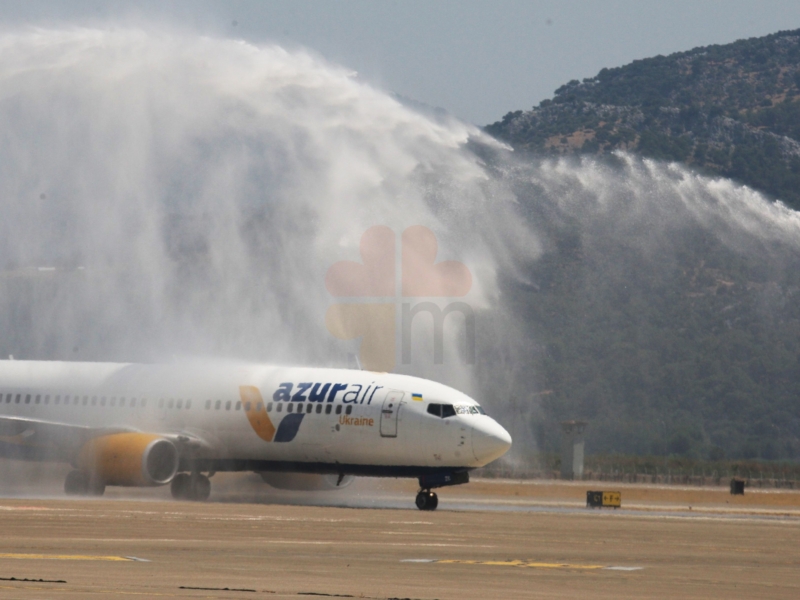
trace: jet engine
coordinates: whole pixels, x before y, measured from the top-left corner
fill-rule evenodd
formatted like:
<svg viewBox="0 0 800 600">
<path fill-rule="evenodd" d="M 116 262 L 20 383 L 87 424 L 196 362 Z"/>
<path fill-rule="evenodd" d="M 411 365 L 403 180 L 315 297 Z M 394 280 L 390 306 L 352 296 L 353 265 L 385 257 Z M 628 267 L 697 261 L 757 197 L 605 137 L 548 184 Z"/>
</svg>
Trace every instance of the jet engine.
<svg viewBox="0 0 800 600">
<path fill-rule="evenodd" d="M 330 474 L 287 473 L 279 472 L 261 472 L 260 475 L 264 482 L 272 487 L 283 490 L 306 491 L 324 491 L 341 489 L 351 484 L 355 478 L 353 475 L 347 475 L 340 479 L 340 475 Z"/>
<path fill-rule="evenodd" d="M 85 444 L 79 453 L 76 466 L 82 471 L 89 474 L 95 479 L 107 485 L 130 486 L 157 486 L 169 483 L 176 474 L 179 464 L 178 451 L 172 442 L 158 435 L 139 433 L 118 433 L 95 438 Z"/>
</svg>

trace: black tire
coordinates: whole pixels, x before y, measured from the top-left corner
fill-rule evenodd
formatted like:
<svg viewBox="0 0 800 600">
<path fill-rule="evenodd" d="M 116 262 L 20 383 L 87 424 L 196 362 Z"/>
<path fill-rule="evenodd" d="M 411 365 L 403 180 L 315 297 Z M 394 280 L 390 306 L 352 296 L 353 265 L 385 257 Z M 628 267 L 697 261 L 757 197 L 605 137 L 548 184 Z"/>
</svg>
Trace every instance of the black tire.
<svg viewBox="0 0 800 600">
<path fill-rule="evenodd" d="M 106 485 L 101 481 L 94 481 L 90 480 L 86 494 L 86 495 L 99 497 L 104 495 Z"/>
<path fill-rule="evenodd" d="M 74 470 L 69 472 L 65 480 L 64 489 L 66 495 L 86 495 L 89 488 L 89 477 L 83 471 Z"/>
<path fill-rule="evenodd" d="M 438 498 L 437 494 L 427 490 L 418 493 L 415 501 L 416 505 L 419 510 L 428 511 L 436 510 L 438 503 Z"/>
<path fill-rule="evenodd" d="M 211 486 L 209 478 L 203 475 L 198 475 L 194 482 L 191 492 L 191 499 L 195 501 L 205 501 L 210 497 Z"/>
<path fill-rule="evenodd" d="M 172 497 L 177 500 L 185 500 L 190 498 L 191 488 L 191 476 L 187 473 L 178 473 L 172 480 L 170 485 Z"/>
</svg>

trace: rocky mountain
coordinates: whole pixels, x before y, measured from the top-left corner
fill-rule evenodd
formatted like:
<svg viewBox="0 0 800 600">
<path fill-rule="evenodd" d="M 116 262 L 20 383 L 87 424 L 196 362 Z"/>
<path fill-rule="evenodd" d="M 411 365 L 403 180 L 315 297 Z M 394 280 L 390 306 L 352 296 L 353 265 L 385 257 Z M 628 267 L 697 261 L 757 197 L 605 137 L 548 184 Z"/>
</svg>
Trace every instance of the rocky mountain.
<svg viewBox="0 0 800 600">
<path fill-rule="evenodd" d="M 707 173 L 732 178 L 785 202 L 793 208 L 800 208 L 800 29 L 662 56 L 638 60 L 622 67 L 602 69 L 595 77 L 571 81 L 556 90 L 554 96 L 530 110 L 510 112 L 485 130 L 520 151 L 543 155 L 583 153 L 604 155 L 622 149 L 649 157 L 681 162 Z"/>
</svg>

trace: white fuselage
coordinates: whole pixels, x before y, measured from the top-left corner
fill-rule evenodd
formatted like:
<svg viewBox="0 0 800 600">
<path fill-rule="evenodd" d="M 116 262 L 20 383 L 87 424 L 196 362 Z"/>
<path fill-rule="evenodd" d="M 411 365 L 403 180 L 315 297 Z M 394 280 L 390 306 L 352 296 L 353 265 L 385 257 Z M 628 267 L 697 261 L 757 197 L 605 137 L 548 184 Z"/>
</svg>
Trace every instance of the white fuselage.
<svg viewBox="0 0 800 600">
<path fill-rule="evenodd" d="M 0 425 L 0 444 L 8 457 L 23 446 L 34 458 L 40 448 L 52 448 L 73 430 L 98 433 L 134 431 L 193 441 L 192 458 L 205 461 L 209 470 L 269 470 L 277 465 L 294 465 L 300 470 L 327 470 L 371 474 L 384 472 L 416 476 L 414 469 L 467 469 L 482 466 L 504 454 L 512 442 L 505 429 L 481 411 L 476 402 L 463 393 L 438 383 L 409 376 L 322 368 L 296 368 L 214 362 L 158 365 L 24 361 L 0 361 Z M 431 404 L 451 407 L 441 416 Z M 60 459 L 74 461 L 66 449 Z M 26 423 L 33 433 L 26 436 Z M 9 423 L 20 426 L 9 431 Z"/>
</svg>

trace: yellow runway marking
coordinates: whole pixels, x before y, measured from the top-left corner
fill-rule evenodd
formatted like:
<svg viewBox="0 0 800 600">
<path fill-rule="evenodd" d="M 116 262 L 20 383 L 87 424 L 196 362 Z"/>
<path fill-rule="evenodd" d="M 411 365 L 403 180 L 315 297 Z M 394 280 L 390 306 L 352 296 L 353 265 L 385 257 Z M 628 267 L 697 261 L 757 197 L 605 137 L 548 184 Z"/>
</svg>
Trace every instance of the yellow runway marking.
<svg viewBox="0 0 800 600">
<path fill-rule="evenodd" d="M 617 566 L 597 565 L 558 563 L 550 563 L 520 560 L 492 561 L 466 560 L 452 559 L 405 559 L 400 562 L 409 563 L 428 563 L 451 564 L 460 564 L 517 567 L 528 568 L 567 569 L 594 570 L 633 571 L 638 571 L 643 569 L 643 567 L 635 566 Z"/>
<path fill-rule="evenodd" d="M 519 560 L 497 561 L 458 560 L 453 559 L 437 560 L 436 562 L 442 564 L 468 564 L 498 566 L 505 566 L 529 568 L 571 569 L 583 569 L 587 570 L 604 569 L 606 565 L 586 565 L 559 563 L 554 563 L 534 562 Z"/>
<path fill-rule="evenodd" d="M 130 562 L 136 562 L 135 559 L 117 556 L 104 556 L 82 555 L 60 555 L 38 554 L 6 553 L 0 553 L 0 559 L 6 558 L 9 559 L 29 559 L 52 560 L 72 560 L 95 561 L 107 561 Z"/>
</svg>

